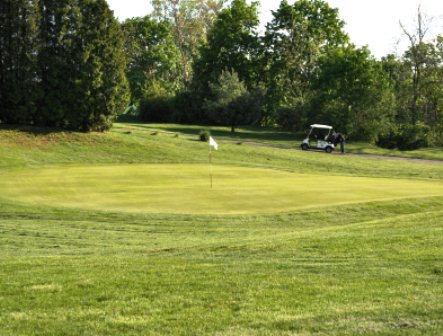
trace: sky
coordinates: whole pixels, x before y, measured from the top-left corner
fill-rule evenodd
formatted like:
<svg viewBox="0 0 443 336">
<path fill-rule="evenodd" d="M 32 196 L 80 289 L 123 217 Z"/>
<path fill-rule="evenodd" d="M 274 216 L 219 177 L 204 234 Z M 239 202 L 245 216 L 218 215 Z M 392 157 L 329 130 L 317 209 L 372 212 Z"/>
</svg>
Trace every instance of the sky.
<svg viewBox="0 0 443 336">
<path fill-rule="evenodd" d="M 422 12 L 431 20 L 428 37 L 433 37 L 438 32 L 443 33 L 443 0 L 326 0 L 333 7 L 339 9 L 340 18 L 346 22 L 345 31 L 349 34 L 351 41 L 359 47 L 367 45 L 375 57 L 379 58 L 390 53 L 402 54 L 407 44 L 400 27 L 399 21 L 411 32 L 416 21 L 418 7 L 421 3 Z M 107 0 L 116 17 L 120 20 L 132 17 L 147 15 L 151 10 L 150 0 Z M 271 10 L 276 10 L 281 0 L 261 0 L 260 19 L 263 26 L 272 19 Z M 289 0 L 289 4 L 294 2 Z"/>
</svg>

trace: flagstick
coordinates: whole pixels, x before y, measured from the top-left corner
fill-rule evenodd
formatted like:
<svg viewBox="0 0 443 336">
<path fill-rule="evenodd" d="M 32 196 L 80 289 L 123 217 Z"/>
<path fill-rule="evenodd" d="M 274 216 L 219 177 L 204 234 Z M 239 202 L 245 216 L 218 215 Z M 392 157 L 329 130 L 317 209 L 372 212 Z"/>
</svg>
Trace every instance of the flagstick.
<svg viewBox="0 0 443 336">
<path fill-rule="evenodd" d="M 211 190 L 213 186 L 212 179 L 212 150 L 210 146 L 209 157 L 210 173 L 210 184 Z"/>
</svg>

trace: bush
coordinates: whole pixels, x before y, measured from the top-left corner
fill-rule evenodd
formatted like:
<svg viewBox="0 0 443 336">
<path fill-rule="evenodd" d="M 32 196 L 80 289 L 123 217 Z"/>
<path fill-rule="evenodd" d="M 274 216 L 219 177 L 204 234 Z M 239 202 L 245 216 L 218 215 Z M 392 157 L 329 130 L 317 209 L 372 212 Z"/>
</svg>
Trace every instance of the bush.
<svg viewBox="0 0 443 336">
<path fill-rule="evenodd" d="M 378 136 L 378 140 L 376 141 L 376 145 L 380 147 L 389 149 L 393 149 L 397 148 L 397 142 L 398 134 L 397 136 L 398 130 L 390 129 L 388 132 L 381 134 Z"/>
<path fill-rule="evenodd" d="M 209 139 L 211 135 L 210 131 L 208 130 L 201 130 L 199 134 L 199 140 L 205 142 L 209 141 Z"/>
<path fill-rule="evenodd" d="M 395 129 L 392 129 L 387 133 L 379 136 L 377 143 L 378 146 L 385 148 L 392 149 L 397 148 L 401 150 L 414 150 L 420 148 L 429 146 L 430 128 L 421 122 L 419 122 L 414 125 L 409 124 L 405 124 Z"/>
<path fill-rule="evenodd" d="M 303 112 L 300 106 L 294 106 L 292 107 L 280 107 L 276 112 L 276 123 L 286 130 L 295 131 L 303 129 Z"/>
<path fill-rule="evenodd" d="M 148 122 L 156 122 L 160 123 L 175 122 L 175 111 L 170 98 L 165 96 L 166 97 L 153 97 L 145 98 L 141 101 L 140 110 L 140 116 L 143 121 Z"/>
<path fill-rule="evenodd" d="M 431 134 L 432 134 L 431 136 L 433 144 L 439 146 L 443 146 L 443 123 L 441 123 L 441 124 L 434 127 Z"/>
<path fill-rule="evenodd" d="M 424 124 L 420 122 L 414 125 L 403 125 L 400 129 L 399 136 L 397 140 L 397 147 L 401 150 L 412 150 L 429 146 L 429 134 L 430 130 L 429 127 Z"/>
</svg>

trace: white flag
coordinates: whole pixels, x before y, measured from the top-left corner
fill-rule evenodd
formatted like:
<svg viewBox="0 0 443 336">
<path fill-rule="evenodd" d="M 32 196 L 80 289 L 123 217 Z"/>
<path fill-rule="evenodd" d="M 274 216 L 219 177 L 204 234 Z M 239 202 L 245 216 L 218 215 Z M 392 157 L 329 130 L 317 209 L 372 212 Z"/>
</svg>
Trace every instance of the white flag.
<svg viewBox="0 0 443 336">
<path fill-rule="evenodd" d="M 214 147 L 215 151 L 216 150 L 218 149 L 218 145 L 212 137 L 209 137 L 209 145 L 213 147 Z"/>
</svg>

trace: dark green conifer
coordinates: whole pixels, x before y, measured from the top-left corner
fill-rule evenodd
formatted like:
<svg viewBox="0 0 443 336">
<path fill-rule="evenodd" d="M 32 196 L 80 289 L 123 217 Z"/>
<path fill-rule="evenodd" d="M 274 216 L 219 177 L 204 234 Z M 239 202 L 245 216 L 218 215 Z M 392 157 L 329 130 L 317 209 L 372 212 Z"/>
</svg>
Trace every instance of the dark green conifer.
<svg viewBox="0 0 443 336">
<path fill-rule="evenodd" d="M 79 50 L 75 53 L 82 56 L 79 66 L 81 75 L 77 82 L 77 88 L 81 93 L 80 107 L 76 115 L 71 116 L 75 126 L 83 130 L 105 130 L 109 128 L 117 115 L 123 112 L 129 101 L 129 88 L 125 73 L 126 66 L 123 48 L 124 40 L 120 25 L 114 17 L 105 0 L 79 0 L 82 21 L 77 43 Z"/>
<path fill-rule="evenodd" d="M 8 123 L 33 124 L 88 131 L 109 129 L 116 115 L 123 111 L 128 102 L 128 87 L 125 75 L 125 58 L 123 52 L 123 36 L 119 24 L 115 19 L 105 0 L 2 0 L 0 6 L 0 121 Z"/>
<path fill-rule="evenodd" d="M 39 91 L 37 85 L 37 65 L 36 60 L 38 40 L 37 38 L 38 30 L 38 9 L 34 1 L 24 0 L 2 0 L 0 3 L 0 121 L 8 123 L 30 123 L 36 111 L 36 107 L 35 103 L 39 95 Z"/>
</svg>

